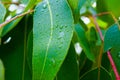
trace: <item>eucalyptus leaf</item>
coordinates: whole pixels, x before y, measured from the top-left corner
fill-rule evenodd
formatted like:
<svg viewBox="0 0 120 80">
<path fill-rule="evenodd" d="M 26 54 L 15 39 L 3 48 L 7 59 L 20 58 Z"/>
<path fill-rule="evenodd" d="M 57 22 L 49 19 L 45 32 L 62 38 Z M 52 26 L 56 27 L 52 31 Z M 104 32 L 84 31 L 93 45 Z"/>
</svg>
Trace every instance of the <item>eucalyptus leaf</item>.
<svg viewBox="0 0 120 80">
<path fill-rule="evenodd" d="M 117 24 L 113 24 L 107 31 L 105 35 L 104 44 L 104 50 L 105 52 L 109 50 L 110 50 L 111 54 L 116 66 L 119 73 L 120 73 L 120 63 L 119 65 L 120 59 L 120 45 L 119 47 L 120 43 L 120 32 L 119 28 Z"/>
<path fill-rule="evenodd" d="M 4 26 L 1 37 L 5 36 L 8 32 L 12 30 L 20 21 L 22 18 L 22 17 L 19 18 L 11 22 L 5 26 Z M 27 2 L 25 1 L 27 3 L 28 3 L 26 7 L 23 12 L 25 12 L 32 8 L 34 5 L 36 1 L 37 0 L 27 0 Z"/>
<path fill-rule="evenodd" d="M 2 3 L 0 3 L 0 14 L 1 12 L 0 17 L 0 24 L 3 22 L 6 14 L 6 9 Z M 4 28 L 0 28 L 0 39 L 1 37 L 2 29 Z"/>
<path fill-rule="evenodd" d="M 79 80 L 79 71 L 78 67 L 77 58 L 75 51 L 74 45 L 71 43 L 71 46 L 70 46 L 68 54 L 60 69 L 58 73 L 56 78 L 58 79 L 56 80 Z M 64 78 L 63 76 L 64 74 Z"/>
<path fill-rule="evenodd" d="M 85 31 L 84 30 L 80 24 L 76 24 L 75 27 L 75 31 L 78 37 L 80 44 L 84 51 L 88 59 L 92 60 L 90 61 L 95 61 L 95 56 L 94 58 L 93 52 L 92 54 L 90 48 L 89 43 L 85 35 Z"/>
<path fill-rule="evenodd" d="M 67 54 L 71 41 L 73 33 L 73 29 L 74 23 L 70 8 L 67 3 L 66 0 L 46 0 L 44 1 L 38 5 L 37 6 L 35 9 L 33 28 L 33 55 L 32 59 L 33 75 L 33 80 L 52 80 L 54 79 L 62 64 Z"/>
<path fill-rule="evenodd" d="M 26 22 L 23 18 L 22 21 L 16 26 L 18 27 L 16 27 L 5 36 L 3 37 L 2 41 L 2 45 L 0 47 L 0 57 L 4 64 L 5 70 L 5 80 L 32 80 L 32 73 L 29 67 L 27 60 L 27 53 L 26 42 L 25 42 L 26 40 L 25 35 L 28 36 L 26 35 L 28 34 L 24 34 L 27 33 L 27 32 L 24 33 L 25 30 L 25 22 Z M 4 42 L 9 39 L 10 38 L 12 39 L 7 42 Z M 24 27 L 21 27 L 22 26 Z"/>
<path fill-rule="evenodd" d="M 79 21 L 79 15 L 80 17 L 79 12 L 80 10 L 83 5 L 86 1 L 87 0 L 67 0 L 73 12 L 74 20 L 75 23 L 78 23 Z"/>
</svg>

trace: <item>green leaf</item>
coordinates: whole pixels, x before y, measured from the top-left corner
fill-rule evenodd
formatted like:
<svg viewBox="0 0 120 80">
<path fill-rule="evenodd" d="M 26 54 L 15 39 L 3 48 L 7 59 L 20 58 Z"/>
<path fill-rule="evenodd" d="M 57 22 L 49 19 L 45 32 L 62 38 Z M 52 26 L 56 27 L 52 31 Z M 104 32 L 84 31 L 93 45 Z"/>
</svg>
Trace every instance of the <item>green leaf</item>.
<svg viewBox="0 0 120 80">
<path fill-rule="evenodd" d="M 12 30 L 20 21 L 22 18 L 23 17 L 21 17 L 17 19 L 8 24 L 3 28 L 2 35 L 1 37 L 5 36 L 8 32 Z M 32 8 L 34 5 L 36 1 L 37 0 L 27 0 L 28 2 L 26 3 L 28 3 L 26 7 L 23 12 L 25 12 Z"/>
<path fill-rule="evenodd" d="M 4 5 L 0 3 L 0 14 L 1 12 L 0 17 L 0 25 L 4 20 L 4 18 L 6 14 L 6 8 L 3 6 Z M 1 27 L 0 30 L 0 36 L 1 38 L 2 29 Z"/>
<path fill-rule="evenodd" d="M 4 18 L 6 14 L 6 9 L 3 5 L 3 4 L 0 3 L 0 14 L 1 12 L 0 17 L 0 25 L 4 20 Z"/>
<path fill-rule="evenodd" d="M 90 61 L 95 61 L 95 56 L 94 58 L 93 52 L 92 54 L 90 48 L 89 43 L 85 35 L 85 31 L 84 30 L 80 24 L 76 24 L 75 27 L 75 31 L 78 36 L 78 37 L 80 44 L 84 51 L 88 59 L 92 60 Z"/>
<path fill-rule="evenodd" d="M 25 23 L 23 22 L 27 22 L 23 19 L 22 18 L 22 22 L 21 22 L 16 26 L 18 27 L 16 27 L 5 36 L 3 37 L 2 41 L 3 41 L 1 46 L 0 47 L 0 57 L 2 60 L 4 64 L 5 70 L 5 80 L 32 80 L 32 74 L 27 61 L 27 53 L 28 55 L 26 45 L 27 33 L 25 29 Z M 5 42 L 10 36 L 11 38 L 10 42 L 5 44 Z M 30 27 L 30 26 L 31 25 L 27 26 Z M 25 34 L 26 36 L 26 37 L 25 39 Z M 22 26 L 24 27 L 21 27 Z M 25 30 L 25 33 L 24 32 Z"/>
<path fill-rule="evenodd" d="M 120 45 L 119 47 L 120 43 L 120 31 L 117 24 L 115 24 L 111 26 L 107 31 L 105 35 L 104 44 L 104 51 L 107 52 L 105 51 L 111 50 L 111 54 L 113 59 L 115 63 L 119 73 L 120 73 L 120 63 L 119 65 L 120 59 Z"/>
<path fill-rule="evenodd" d="M 28 64 L 31 71 L 32 73 L 32 57 L 33 45 L 33 31 L 31 31 L 28 36 L 27 45 L 27 53 L 28 51 L 27 58 Z"/>
<path fill-rule="evenodd" d="M 34 24 L 33 31 L 33 60 L 32 64 L 33 68 L 33 80 L 53 80 L 55 77 L 59 69 L 67 54 L 68 49 L 71 42 L 72 37 L 73 33 L 73 29 L 74 23 L 70 8 L 69 7 L 66 1 L 67 0 L 46 0 L 41 3 L 35 8 L 34 21 L 33 26 Z"/>
<path fill-rule="evenodd" d="M 4 67 L 2 61 L 0 59 L 0 80 L 4 80 Z"/>
<path fill-rule="evenodd" d="M 112 80 L 110 75 L 105 69 L 101 67 L 100 70 L 97 68 L 90 71 L 89 71 L 83 75 L 80 79 L 81 80 Z M 98 72 L 100 71 L 100 74 L 98 76 Z M 94 76 L 93 77 L 93 75 L 94 75 Z"/>
<path fill-rule="evenodd" d="M 58 79 L 56 80 L 79 80 L 79 71 L 78 67 L 77 58 L 75 51 L 74 46 L 75 45 L 71 44 L 68 54 L 64 62 L 61 67 L 59 72 L 58 73 L 56 78 Z M 63 78 L 63 76 L 64 76 L 64 77 Z"/>
<path fill-rule="evenodd" d="M 74 19 L 75 21 L 74 20 L 75 23 L 79 22 L 79 15 L 80 17 L 79 12 L 80 10 L 83 5 L 86 1 L 87 0 L 67 0 L 73 12 Z"/>
</svg>

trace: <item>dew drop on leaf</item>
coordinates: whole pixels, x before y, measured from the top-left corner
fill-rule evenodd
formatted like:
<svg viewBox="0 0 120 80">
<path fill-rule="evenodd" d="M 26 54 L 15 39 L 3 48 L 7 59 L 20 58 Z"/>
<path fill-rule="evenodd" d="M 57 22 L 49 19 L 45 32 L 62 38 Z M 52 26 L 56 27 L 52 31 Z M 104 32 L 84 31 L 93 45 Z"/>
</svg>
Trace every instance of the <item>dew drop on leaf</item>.
<svg viewBox="0 0 120 80">
<path fill-rule="evenodd" d="M 45 4 L 47 3 L 43 4 L 43 9 L 46 9 L 47 8 L 47 4 Z"/>
<path fill-rule="evenodd" d="M 59 16 L 57 13 L 56 16 Z"/>
</svg>

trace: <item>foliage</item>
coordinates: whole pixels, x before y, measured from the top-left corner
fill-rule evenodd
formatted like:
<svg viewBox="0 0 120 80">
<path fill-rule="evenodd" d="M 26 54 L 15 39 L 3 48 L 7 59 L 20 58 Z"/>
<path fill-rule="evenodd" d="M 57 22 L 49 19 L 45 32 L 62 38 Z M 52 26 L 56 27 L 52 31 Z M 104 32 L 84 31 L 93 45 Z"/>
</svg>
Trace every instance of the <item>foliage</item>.
<svg viewBox="0 0 120 80">
<path fill-rule="evenodd" d="M 120 14 L 119 16 L 120 11 L 119 10 L 120 6 L 119 4 L 120 0 L 18 0 L 17 2 L 13 0 L 0 0 L 0 80 L 120 80 L 120 63 L 119 65 L 120 59 L 120 26 L 118 21 Z M 10 10 L 10 6 L 14 6 L 14 10 Z"/>
</svg>

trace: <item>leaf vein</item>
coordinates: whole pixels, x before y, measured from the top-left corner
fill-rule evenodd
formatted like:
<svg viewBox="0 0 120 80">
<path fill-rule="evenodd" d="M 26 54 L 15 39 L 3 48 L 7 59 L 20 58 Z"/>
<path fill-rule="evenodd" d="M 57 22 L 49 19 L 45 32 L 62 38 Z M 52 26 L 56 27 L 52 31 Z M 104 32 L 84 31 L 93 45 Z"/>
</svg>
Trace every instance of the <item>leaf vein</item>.
<svg viewBox="0 0 120 80">
<path fill-rule="evenodd" d="M 53 36 L 52 37 L 53 33 L 53 20 L 52 11 L 50 5 L 49 0 L 45 0 L 47 3 L 48 8 L 50 15 L 51 26 L 50 24 L 51 28 L 51 31 L 50 36 L 47 46 L 47 48 L 45 54 L 45 58 L 43 63 L 43 67 L 41 73 L 40 80 L 42 79 L 42 77 L 44 70 L 47 57 L 50 44 Z"/>
</svg>

